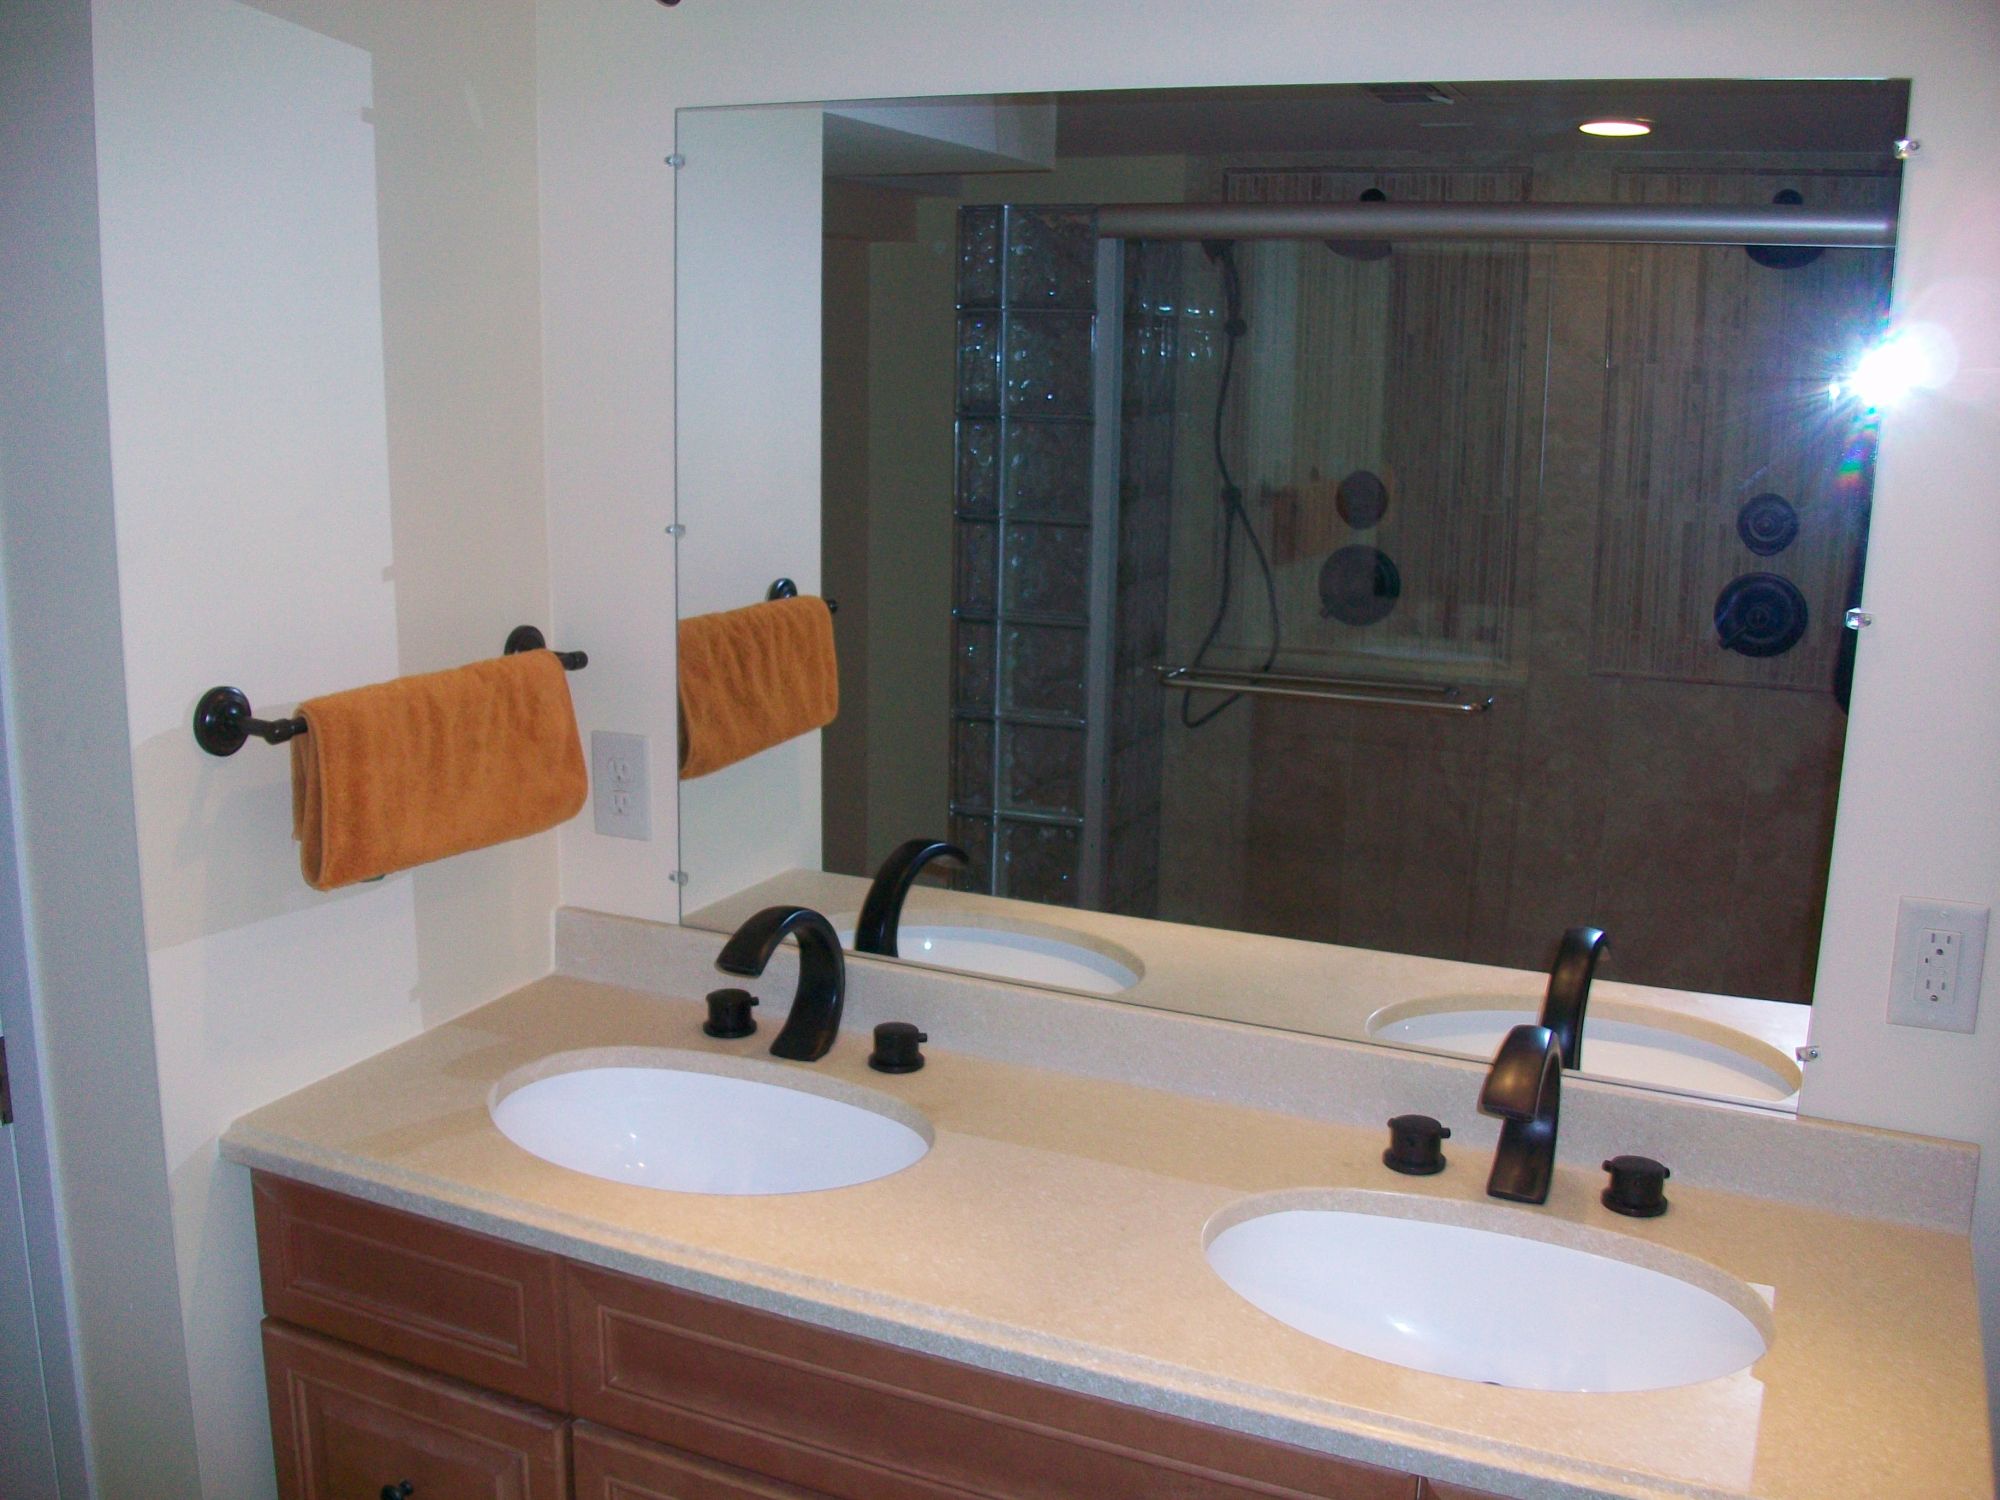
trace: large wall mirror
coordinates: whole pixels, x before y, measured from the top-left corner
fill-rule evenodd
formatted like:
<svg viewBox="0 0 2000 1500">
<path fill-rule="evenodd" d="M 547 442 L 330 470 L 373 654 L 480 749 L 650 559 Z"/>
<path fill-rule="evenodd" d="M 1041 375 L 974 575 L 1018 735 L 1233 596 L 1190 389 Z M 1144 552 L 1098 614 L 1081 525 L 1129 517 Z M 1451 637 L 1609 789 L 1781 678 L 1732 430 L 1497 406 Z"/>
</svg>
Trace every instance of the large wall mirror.
<svg viewBox="0 0 2000 1500">
<path fill-rule="evenodd" d="M 682 615 L 751 602 L 780 574 L 836 600 L 843 709 L 825 733 L 681 787 L 686 919 L 723 928 L 772 900 L 803 900 L 852 925 L 869 878 L 906 839 L 948 839 L 968 856 L 912 895 L 904 955 L 1268 1024 L 1478 1054 L 1534 1000 L 1562 932 L 1587 923 L 1611 934 L 1598 985 L 1599 1072 L 1781 1105 L 1794 1093 L 1820 934 L 1868 523 L 1878 394 L 1854 379 L 1887 327 L 1903 83 L 1448 83 L 1109 93 L 687 111 L 680 116 L 679 329 Z M 1680 1056 L 1650 1077 L 1647 1047 Z"/>
</svg>

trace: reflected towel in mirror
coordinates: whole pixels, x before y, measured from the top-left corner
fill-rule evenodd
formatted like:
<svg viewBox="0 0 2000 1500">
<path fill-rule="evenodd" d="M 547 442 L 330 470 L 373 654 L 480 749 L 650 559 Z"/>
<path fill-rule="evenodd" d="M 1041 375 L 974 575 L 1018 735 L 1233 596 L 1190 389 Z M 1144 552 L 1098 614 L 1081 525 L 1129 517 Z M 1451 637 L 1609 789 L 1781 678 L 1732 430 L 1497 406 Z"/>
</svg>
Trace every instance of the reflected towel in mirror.
<svg viewBox="0 0 2000 1500">
<path fill-rule="evenodd" d="M 803 595 L 690 618 L 679 628 L 680 779 L 704 776 L 834 720 L 839 706 L 837 667 L 830 612 L 824 599 Z"/>
</svg>

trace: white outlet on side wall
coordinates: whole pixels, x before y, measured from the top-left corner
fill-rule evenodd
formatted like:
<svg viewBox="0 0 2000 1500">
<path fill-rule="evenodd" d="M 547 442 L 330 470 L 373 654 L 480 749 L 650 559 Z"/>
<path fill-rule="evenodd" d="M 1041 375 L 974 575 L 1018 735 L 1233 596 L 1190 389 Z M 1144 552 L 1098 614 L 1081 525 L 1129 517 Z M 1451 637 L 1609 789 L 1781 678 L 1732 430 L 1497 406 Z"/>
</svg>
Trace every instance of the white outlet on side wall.
<svg viewBox="0 0 2000 1500">
<path fill-rule="evenodd" d="M 650 785 L 647 738 L 639 735 L 601 731 L 591 731 L 591 775 L 595 831 L 600 834 L 642 840 L 650 839 Z"/>
<path fill-rule="evenodd" d="M 1900 902 L 1897 941 L 1887 1019 L 1894 1024 L 1970 1033 L 1975 1028 L 1989 914 L 1988 908 L 1954 903 L 1922 901 L 1905 898 Z"/>
</svg>

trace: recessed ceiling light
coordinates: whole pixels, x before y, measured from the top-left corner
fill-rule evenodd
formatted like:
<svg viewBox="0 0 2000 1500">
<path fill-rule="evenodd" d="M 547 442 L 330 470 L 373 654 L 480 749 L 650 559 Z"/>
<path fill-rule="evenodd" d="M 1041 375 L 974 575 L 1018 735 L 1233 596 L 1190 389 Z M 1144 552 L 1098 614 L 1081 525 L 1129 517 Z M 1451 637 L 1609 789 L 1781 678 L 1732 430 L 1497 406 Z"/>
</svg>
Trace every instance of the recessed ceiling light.
<svg viewBox="0 0 2000 1500">
<path fill-rule="evenodd" d="M 1603 137 L 1637 137 L 1649 134 L 1653 128 L 1650 122 L 1636 119 L 1602 119 L 1584 122 L 1577 127 L 1582 133 Z"/>
</svg>

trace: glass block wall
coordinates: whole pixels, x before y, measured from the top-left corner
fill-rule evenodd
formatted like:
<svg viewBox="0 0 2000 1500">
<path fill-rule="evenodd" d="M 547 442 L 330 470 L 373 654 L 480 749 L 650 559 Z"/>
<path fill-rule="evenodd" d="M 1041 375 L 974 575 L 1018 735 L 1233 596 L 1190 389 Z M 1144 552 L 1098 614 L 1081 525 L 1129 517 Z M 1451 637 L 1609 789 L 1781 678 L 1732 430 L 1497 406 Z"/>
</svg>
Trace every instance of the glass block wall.
<svg viewBox="0 0 2000 1500">
<path fill-rule="evenodd" d="M 1047 903 L 1079 905 L 1087 884 L 1084 871 L 1091 567 L 1096 235 L 1089 209 L 1012 206 L 964 207 L 959 222 L 954 598 L 953 751 L 950 781 L 952 837 L 974 860 L 962 883 L 973 890 Z"/>
</svg>

